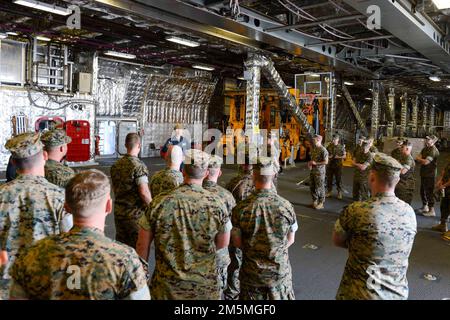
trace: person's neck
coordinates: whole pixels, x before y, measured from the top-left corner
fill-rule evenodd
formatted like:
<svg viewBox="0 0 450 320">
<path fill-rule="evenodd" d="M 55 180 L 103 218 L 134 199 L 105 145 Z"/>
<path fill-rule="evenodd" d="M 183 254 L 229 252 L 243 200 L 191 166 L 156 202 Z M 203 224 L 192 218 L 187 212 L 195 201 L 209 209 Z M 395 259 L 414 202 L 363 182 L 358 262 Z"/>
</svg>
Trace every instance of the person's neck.
<svg viewBox="0 0 450 320">
<path fill-rule="evenodd" d="M 103 221 L 85 220 L 80 220 L 74 219 L 74 223 L 73 221 L 74 226 L 81 228 L 94 228 L 104 231 L 105 222 Z"/>
<path fill-rule="evenodd" d="M 186 183 L 184 184 L 195 185 L 202 186 L 203 182 L 204 179 L 195 179 L 186 177 L 184 181 Z"/>
<path fill-rule="evenodd" d="M 218 180 L 218 177 L 207 177 L 205 180 L 209 182 L 211 182 L 217 184 Z"/>
<path fill-rule="evenodd" d="M 34 176 L 43 177 L 45 176 L 45 172 L 44 168 L 40 168 L 38 169 L 21 170 L 17 170 L 17 172 L 19 175 L 23 175 Z"/>
<path fill-rule="evenodd" d="M 371 189 L 372 194 L 375 195 L 382 193 L 387 194 L 385 193 L 392 194 L 395 192 L 395 188 L 382 187 L 378 187 L 376 186 Z"/>
<path fill-rule="evenodd" d="M 138 157 L 139 153 L 139 150 L 135 149 L 131 149 L 133 150 L 128 150 L 127 154 L 130 156 L 137 157 Z"/>
<path fill-rule="evenodd" d="M 255 189 L 258 190 L 270 190 L 272 188 L 272 184 L 271 183 L 263 184 L 255 183 Z"/>
<path fill-rule="evenodd" d="M 50 154 L 49 152 L 48 156 L 48 160 L 52 160 L 57 162 L 61 162 L 64 157 L 63 155 L 55 154 Z"/>
<path fill-rule="evenodd" d="M 171 164 L 166 167 L 171 170 L 175 170 L 179 171 L 180 167 L 180 164 Z"/>
</svg>

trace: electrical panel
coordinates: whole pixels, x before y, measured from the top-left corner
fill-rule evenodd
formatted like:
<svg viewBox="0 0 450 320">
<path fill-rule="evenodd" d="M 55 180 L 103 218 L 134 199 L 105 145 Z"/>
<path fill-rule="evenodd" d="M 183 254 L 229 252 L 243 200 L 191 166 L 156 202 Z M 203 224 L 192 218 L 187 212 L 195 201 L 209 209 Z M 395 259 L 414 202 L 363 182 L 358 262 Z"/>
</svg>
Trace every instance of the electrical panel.
<svg viewBox="0 0 450 320">
<path fill-rule="evenodd" d="M 74 74 L 74 79 L 73 84 L 74 82 L 74 91 L 81 93 L 86 93 L 90 94 L 92 90 L 92 74 L 90 73 L 84 73 L 80 72 Z"/>
</svg>

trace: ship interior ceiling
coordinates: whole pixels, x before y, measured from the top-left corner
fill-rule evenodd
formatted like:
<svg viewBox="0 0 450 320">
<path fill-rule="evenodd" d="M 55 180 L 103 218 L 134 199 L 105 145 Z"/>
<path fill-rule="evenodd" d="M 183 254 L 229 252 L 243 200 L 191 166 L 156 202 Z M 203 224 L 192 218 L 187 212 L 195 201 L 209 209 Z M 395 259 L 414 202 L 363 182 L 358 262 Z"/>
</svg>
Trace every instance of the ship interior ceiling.
<svg viewBox="0 0 450 320">
<path fill-rule="evenodd" d="M 79 5 L 82 9 L 82 30 L 71 30 L 65 27 L 65 17 L 50 13 L 42 20 L 42 13 L 37 10 L 23 10 L 23 7 L 6 0 L 1 0 L 0 5 L 0 31 L 18 33 L 10 38 L 20 40 L 38 33 L 49 37 L 55 41 L 73 46 L 74 50 L 116 50 L 137 55 L 135 62 L 158 66 L 169 65 L 187 67 L 201 63 L 214 66 L 219 75 L 235 77 L 242 74 L 243 65 L 248 49 L 236 43 L 146 17 L 140 17 L 139 13 L 133 14 L 108 6 L 106 1 L 95 1 L 73 0 L 56 2 L 62 6 L 70 4 Z M 284 29 L 287 33 L 297 32 L 314 38 L 316 43 L 332 43 L 336 48 L 336 57 L 348 63 L 345 80 L 356 81 L 356 86 L 369 87 L 370 80 L 380 80 L 385 87 L 394 86 L 415 94 L 449 96 L 449 91 L 446 85 L 450 84 L 450 73 L 435 65 L 428 59 L 385 30 L 369 30 L 358 12 L 343 1 L 330 0 L 324 1 L 311 1 L 265 0 L 257 1 L 245 0 L 239 2 L 240 10 L 250 10 L 286 26 L 293 25 L 292 29 Z M 268 44 L 264 44 L 260 47 L 270 55 L 286 83 L 293 86 L 294 74 L 312 71 L 329 70 L 330 66 L 322 65 Z M 415 9 L 423 11 L 442 31 L 448 28 L 449 16 L 433 8 L 431 1 L 424 1 Z M 184 1 L 186 5 L 192 5 L 219 15 L 231 15 L 223 1 L 192 1 Z M 201 43 L 199 47 L 191 48 L 167 41 L 166 38 L 171 35 L 179 36 Z M 368 71 L 364 78 L 359 75 L 352 76 L 353 66 Z M 442 82 L 433 82 L 428 79 L 432 74 L 441 77 Z M 241 13 L 237 20 L 245 19 L 246 15 Z M 265 31 L 270 34 L 271 29 Z"/>
</svg>

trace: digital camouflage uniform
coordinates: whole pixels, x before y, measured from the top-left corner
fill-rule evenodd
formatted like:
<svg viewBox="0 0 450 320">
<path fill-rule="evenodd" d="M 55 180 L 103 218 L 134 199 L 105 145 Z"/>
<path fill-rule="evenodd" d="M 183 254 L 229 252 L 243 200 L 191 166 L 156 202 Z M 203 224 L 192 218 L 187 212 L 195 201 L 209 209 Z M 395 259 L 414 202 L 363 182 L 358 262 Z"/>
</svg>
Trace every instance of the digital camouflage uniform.
<svg viewBox="0 0 450 320">
<path fill-rule="evenodd" d="M 50 159 L 46 161 L 45 168 L 45 178 L 50 182 L 63 188 L 65 188 L 70 179 L 75 175 L 74 170 L 67 166 L 59 162 Z"/>
<path fill-rule="evenodd" d="M 162 170 L 155 173 L 150 180 L 150 188 L 152 197 L 156 197 L 162 193 L 168 192 L 174 189 L 179 186 L 183 183 L 183 177 L 182 173 L 178 170 L 167 168 Z"/>
<path fill-rule="evenodd" d="M 396 147 L 396 148 L 392 150 L 391 155 L 393 158 L 398 160 L 403 154 L 402 151 L 402 147 Z"/>
<path fill-rule="evenodd" d="M 231 244 L 229 247 L 229 255 L 231 260 L 227 272 L 227 278 L 228 276 L 227 285 L 224 294 L 226 300 L 237 300 L 239 297 L 239 270 L 242 263 L 242 253 L 241 249 L 233 247 Z M 253 179 L 253 174 L 251 170 L 250 172 L 242 172 L 230 180 L 226 187 L 226 189 L 230 191 L 234 197 L 237 203 L 245 199 L 252 194 L 255 189 Z"/>
<path fill-rule="evenodd" d="M 61 187 L 65 188 L 70 179 L 75 175 L 74 170 L 65 165 L 60 162 L 50 159 L 46 161 L 45 168 L 45 177 L 48 181 Z M 58 147 L 68 144 L 73 140 L 68 136 L 67 136 L 64 130 L 59 129 L 55 129 L 44 132 L 41 137 L 41 140 L 47 150 Z"/>
<path fill-rule="evenodd" d="M 156 197 L 151 203 L 140 220 L 140 225 L 143 229 L 152 231 L 154 238 L 156 266 L 151 281 L 151 291 L 152 299 L 161 300 L 198 299 L 202 300 L 213 299 L 220 300 L 220 287 L 216 267 L 216 248 L 215 241 L 217 234 L 229 232 L 231 228 L 231 223 L 228 216 L 228 211 L 223 202 L 218 200 L 216 196 L 199 185 L 189 184 L 184 184 L 168 194 Z M 207 160 L 198 159 L 197 162 L 199 166 L 208 165 Z M 194 157 L 196 152 L 205 153 L 199 150 L 191 149 Z M 186 155 L 186 166 L 190 163 Z"/>
<path fill-rule="evenodd" d="M 408 261 L 417 229 L 415 213 L 411 206 L 397 198 L 394 193 L 378 193 L 367 201 L 354 203 L 345 208 L 335 224 L 335 232 L 346 240 L 349 253 L 343 276 L 337 294 L 337 299 L 408 299 L 408 284 L 406 276 L 408 267 Z M 401 166 L 396 160 L 383 154 L 376 154 L 375 159 L 374 170 L 378 171 L 383 170 L 398 176 Z"/>
<path fill-rule="evenodd" d="M 422 159 L 426 159 L 431 162 L 427 165 L 420 165 L 420 169 L 421 185 L 420 192 L 422 200 L 423 206 L 428 205 L 429 208 L 433 208 L 435 203 L 434 194 L 435 181 L 437 173 L 437 162 L 439 155 L 439 151 L 434 145 L 430 147 L 427 146 L 422 149 L 421 154 Z"/>
<path fill-rule="evenodd" d="M 248 198 L 238 203 L 232 214 L 233 234 L 241 237 L 241 248 L 243 255 L 242 265 L 240 271 L 240 293 L 239 298 L 245 300 L 291 300 L 295 299 L 292 282 L 292 273 L 288 255 L 287 238 L 288 234 L 297 230 L 297 225 L 295 212 L 291 204 L 272 190 L 255 190 Z M 260 165 L 267 167 L 266 163 Z"/>
<path fill-rule="evenodd" d="M 310 189 L 313 201 L 319 203 L 325 203 L 325 183 L 326 169 L 326 165 L 313 166 L 310 172 Z M 313 147 L 311 154 L 311 161 L 320 162 L 325 162 L 328 158 L 328 152 L 326 148 L 322 146 L 317 147 Z"/>
<path fill-rule="evenodd" d="M 7 299 L 9 290 L 10 282 L 9 270 L 16 258 L 24 249 L 35 241 L 71 228 L 71 215 L 66 214 L 64 207 L 65 195 L 63 189 L 49 182 L 43 176 L 19 175 L 12 181 L 0 186 L 0 251 L 6 251 L 8 258 L 8 263 L 0 269 L 0 299 Z M 38 134 L 24 133 L 9 140 L 6 144 L 6 148 L 10 150 L 15 159 L 27 158 L 39 153 L 43 147 Z"/>
<path fill-rule="evenodd" d="M 395 159 L 406 169 L 409 170 L 404 174 L 400 174 L 400 180 L 396 186 L 395 191 L 396 196 L 407 203 L 411 205 L 413 199 L 415 188 L 415 161 L 411 155 L 405 155 L 402 153 L 394 153 L 395 156 L 391 156 Z"/>
<path fill-rule="evenodd" d="M 337 192 L 342 192 L 342 173 L 343 159 L 341 158 L 336 159 L 335 156 L 342 157 L 345 155 L 345 145 L 339 144 L 335 146 L 332 142 L 327 148 L 329 158 L 329 162 L 326 168 L 327 178 L 327 191 L 332 193 L 333 183 L 333 177 L 336 181 Z"/>
<path fill-rule="evenodd" d="M 372 164 L 373 156 L 371 152 L 364 153 L 363 150 L 359 150 L 355 155 L 354 160 L 356 163 L 369 165 L 366 169 L 362 171 L 355 167 L 353 182 L 353 200 L 356 201 L 367 200 L 370 196 L 370 192 L 368 182 L 368 176 L 370 169 L 370 165 Z"/>
<path fill-rule="evenodd" d="M 116 232 L 116 240 L 126 244 L 134 248 L 136 245 L 138 233 L 138 221 L 145 210 L 146 206 L 139 195 L 138 186 L 142 183 L 148 184 L 148 170 L 145 164 L 138 158 L 127 154 L 116 162 L 111 168 L 111 177 L 114 194 L 114 216 Z"/>
<path fill-rule="evenodd" d="M 11 270 L 11 276 L 14 281 L 11 297 L 45 300 L 104 300 L 127 299 L 131 294 L 143 289 L 148 292 L 146 275 L 141 261 L 134 249 L 106 237 L 103 231 L 93 228 L 86 228 L 74 227 L 69 232 L 45 238 L 32 246 L 17 259 Z M 72 281 L 75 266 L 79 272 L 79 287 Z"/>
<path fill-rule="evenodd" d="M 204 180 L 203 184 L 203 188 L 217 196 L 218 199 L 224 203 L 227 209 L 229 219 L 231 220 L 231 216 L 232 210 L 235 206 L 236 202 L 232 194 L 227 190 L 219 185 L 215 182 L 207 180 Z M 217 270 L 219 278 L 219 282 L 221 289 L 221 293 L 225 290 L 227 283 L 227 269 L 230 263 L 230 258 L 228 248 L 224 248 L 217 251 Z M 212 160 L 209 166 L 211 168 L 220 168 L 221 162 L 215 159 L 221 159 L 216 156 L 211 156 Z"/>
<path fill-rule="evenodd" d="M 441 216 L 440 221 L 441 219 L 441 224 L 446 224 L 448 220 L 448 218 L 450 214 L 450 186 L 446 188 L 445 187 L 444 196 L 441 200 L 440 205 Z M 444 173 L 442 179 L 442 183 L 445 184 L 449 182 L 450 180 L 450 162 L 448 162 L 448 163 L 444 169 Z"/>
</svg>

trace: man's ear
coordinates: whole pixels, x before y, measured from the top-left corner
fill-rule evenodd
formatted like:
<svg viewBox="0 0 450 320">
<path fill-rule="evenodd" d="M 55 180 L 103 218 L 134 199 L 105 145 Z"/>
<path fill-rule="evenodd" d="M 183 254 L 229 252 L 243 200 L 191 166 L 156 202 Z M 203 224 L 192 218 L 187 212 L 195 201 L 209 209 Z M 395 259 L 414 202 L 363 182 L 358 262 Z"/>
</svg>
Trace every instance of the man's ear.
<svg viewBox="0 0 450 320">
<path fill-rule="evenodd" d="M 43 153 L 43 157 L 46 162 L 48 159 L 48 152 L 44 150 Z"/>
<path fill-rule="evenodd" d="M 110 196 L 108 194 L 108 198 L 105 206 L 105 211 L 106 215 L 110 214 L 112 211 L 112 200 Z"/>
</svg>

